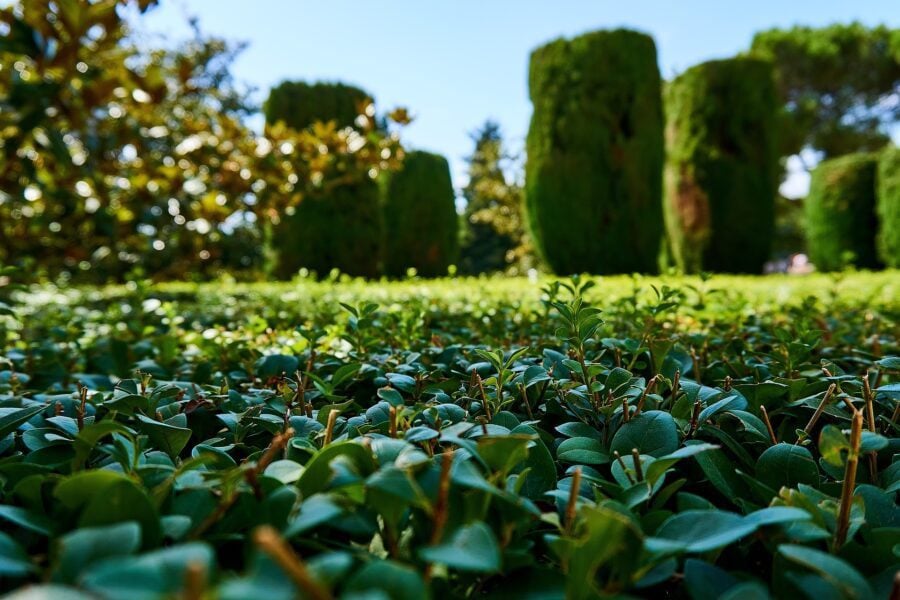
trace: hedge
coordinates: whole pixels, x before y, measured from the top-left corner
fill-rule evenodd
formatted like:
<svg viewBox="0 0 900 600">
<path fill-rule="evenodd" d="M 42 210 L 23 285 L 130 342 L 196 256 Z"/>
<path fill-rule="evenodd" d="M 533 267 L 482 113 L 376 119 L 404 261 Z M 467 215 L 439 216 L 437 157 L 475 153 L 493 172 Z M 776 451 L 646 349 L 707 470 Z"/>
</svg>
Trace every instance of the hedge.
<svg viewBox="0 0 900 600">
<path fill-rule="evenodd" d="M 759 273 L 770 256 L 774 235 L 775 200 L 778 182 L 777 127 L 777 100 L 771 64 L 757 59 L 736 58 L 706 62 L 689 69 L 670 83 L 666 90 L 667 148 L 664 209 L 670 254 L 676 265 L 685 272 L 712 271 Z"/>
<path fill-rule="evenodd" d="M 890 147 L 882 152 L 879 162 L 877 176 L 877 211 L 878 222 L 877 245 L 878 256 L 885 265 L 892 268 L 900 268 L 900 147 Z"/>
<path fill-rule="evenodd" d="M 364 180 L 359 182 L 344 184 L 319 195 L 305 198 L 292 214 L 283 214 L 281 223 L 274 228 L 271 243 L 275 261 L 273 273 L 277 278 L 293 277 L 301 267 L 324 275 L 335 269 L 354 276 L 375 277 L 379 275 L 383 232 L 379 189 L 374 181 Z M 335 120 L 339 126 L 350 126 L 358 114 L 358 105 L 371 96 L 359 88 L 339 83 L 284 82 L 272 89 L 264 107 L 267 123 L 282 121 L 293 128 L 304 129 L 316 121 Z"/>
<path fill-rule="evenodd" d="M 875 243 L 877 223 L 875 211 L 877 156 L 873 154 L 858 153 L 823 161 L 813 171 L 808 195 L 805 201 L 804 213 L 806 224 L 807 247 L 811 260 L 817 269 L 824 271 L 839 270 L 851 264 L 863 268 L 878 267 Z"/>
<path fill-rule="evenodd" d="M 660 204 L 663 158 L 663 112 L 661 102 L 661 85 L 654 40 L 647 35 L 627 30 L 592 32 L 569 40 L 559 39 L 535 50 L 530 57 L 529 90 L 534 109 L 527 140 L 526 191 L 527 220 L 539 253 L 555 273 L 590 272 L 594 273 L 647 272 L 656 271 L 663 224 Z"/>
<path fill-rule="evenodd" d="M 263 110 L 267 123 L 273 124 L 278 121 L 282 121 L 287 125 L 295 129 L 304 129 L 316 121 L 335 120 L 339 127 L 351 126 L 359 113 L 359 106 L 372 98 L 368 93 L 357 87 L 340 83 L 289 81 L 284 81 L 271 89 L 268 98 L 264 103 Z"/>
<path fill-rule="evenodd" d="M 390 175 L 387 181 L 384 203 L 385 241 L 384 250 L 384 273 L 393 276 L 402 276 L 411 268 L 415 268 L 418 274 L 424 276 L 435 276 L 446 275 L 448 267 L 457 261 L 459 250 L 459 218 L 455 209 L 455 198 L 448 162 L 443 156 L 421 151 L 414 151 L 407 154 L 400 170 Z"/>
</svg>

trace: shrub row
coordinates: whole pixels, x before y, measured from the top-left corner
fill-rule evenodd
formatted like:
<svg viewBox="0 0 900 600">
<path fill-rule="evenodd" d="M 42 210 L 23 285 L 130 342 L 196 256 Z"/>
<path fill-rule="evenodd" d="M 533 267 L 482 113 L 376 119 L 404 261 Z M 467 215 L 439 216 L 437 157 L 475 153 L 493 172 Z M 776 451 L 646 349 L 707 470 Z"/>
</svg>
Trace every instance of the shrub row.
<svg viewBox="0 0 900 600">
<path fill-rule="evenodd" d="M 323 275 L 334 269 L 353 276 L 375 277 L 382 273 L 392 276 L 402 276 L 410 267 L 427 276 L 445 275 L 449 266 L 455 262 L 458 254 L 458 221 L 449 167 L 445 157 L 417 150 L 407 154 L 402 169 L 384 176 L 381 187 L 372 179 L 342 183 L 308 196 L 290 214 L 286 214 L 272 232 L 271 244 L 275 258 L 273 273 L 277 278 L 290 278 L 302 267 Z M 296 129 L 308 128 L 313 122 L 334 120 L 339 126 L 350 125 L 369 96 L 358 88 L 341 84 L 285 82 L 273 89 L 265 105 L 266 123 L 273 124 L 280 121 Z"/>
<path fill-rule="evenodd" d="M 598 31 L 569 40 L 555 40 L 532 53 L 529 82 L 534 111 L 529 132 L 526 183 L 528 221 L 538 247 L 549 266 L 558 273 L 584 272 L 605 273 L 656 271 L 665 220 L 669 242 L 666 254 L 683 270 L 759 272 L 771 249 L 777 180 L 775 132 L 776 96 L 769 63 L 745 58 L 704 63 L 685 72 L 668 86 L 665 96 L 668 125 L 664 136 L 663 102 L 654 41 L 648 36 L 631 30 Z M 661 202 L 665 159 L 665 201 Z"/>
<path fill-rule="evenodd" d="M 879 155 L 874 153 L 859 153 L 824 161 L 813 171 L 809 194 L 805 203 L 808 250 L 813 261 L 820 270 L 837 270 L 849 265 L 863 268 L 900 267 L 900 148 L 889 148 Z"/>
</svg>

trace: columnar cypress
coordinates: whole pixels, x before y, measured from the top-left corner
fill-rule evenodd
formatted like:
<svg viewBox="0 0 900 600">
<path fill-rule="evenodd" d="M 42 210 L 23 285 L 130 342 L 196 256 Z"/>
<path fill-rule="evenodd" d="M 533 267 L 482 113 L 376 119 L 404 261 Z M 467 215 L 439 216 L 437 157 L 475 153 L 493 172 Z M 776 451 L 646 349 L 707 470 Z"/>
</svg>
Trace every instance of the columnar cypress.
<svg viewBox="0 0 900 600">
<path fill-rule="evenodd" d="M 667 149 L 664 208 L 670 253 L 677 266 L 689 273 L 701 270 L 759 273 L 770 254 L 774 233 L 775 197 L 778 183 L 776 129 L 777 102 L 771 64 L 756 59 L 736 58 L 707 62 L 690 68 L 668 85 L 666 92 L 666 135 Z"/>
<path fill-rule="evenodd" d="M 383 232 L 379 190 L 377 184 L 368 178 L 357 182 L 341 184 L 317 194 L 306 196 L 291 214 L 283 214 L 281 222 L 273 230 L 271 244 L 277 260 L 273 270 L 275 277 L 290 278 L 302 267 L 323 275 L 335 268 L 354 276 L 374 277 L 379 274 Z M 267 123 L 272 125 L 280 121 L 295 129 L 304 129 L 316 121 L 335 121 L 339 127 L 351 126 L 362 105 L 371 97 L 361 89 L 338 83 L 283 82 L 272 89 L 264 107 Z"/>
<path fill-rule="evenodd" d="M 427 276 L 445 275 L 449 265 L 454 264 L 458 256 L 459 246 L 459 219 L 455 209 L 455 199 L 448 162 L 443 156 L 415 150 L 407 154 L 400 170 L 388 176 L 384 202 L 385 239 L 384 270 L 387 275 L 401 276 L 410 268 L 415 268 L 420 275 Z"/>
<path fill-rule="evenodd" d="M 660 82 L 655 45 L 652 37 L 628 30 L 592 32 L 570 40 L 559 39 L 535 50 L 531 55 L 529 79 L 530 94 L 534 109 L 527 140 L 526 199 L 528 222 L 537 247 L 549 266 L 557 273 L 591 272 L 595 273 L 648 272 L 656 270 L 663 224 L 660 204 L 663 158 L 663 117 Z"/>
<path fill-rule="evenodd" d="M 838 270 L 850 264 L 869 269 L 878 265 L 875 246 L 875 235 L 877 224 L 875 209 L 877 156 L 873 154 L 858 153 L 823 161 L 813 171 L 808 195 L 804 205 L 807 246 L 811 260 L 819 270 L 827 271 Z"/>
<path fill-rule="evenodd" d="M 878 223 L 877 244 L 878 256 L 885 265 L 892 268 L 900 268 L 900 147 L 893 146 L 883 151 L 880 158 L 877 175 L 877 211 Z"/>
</svg>

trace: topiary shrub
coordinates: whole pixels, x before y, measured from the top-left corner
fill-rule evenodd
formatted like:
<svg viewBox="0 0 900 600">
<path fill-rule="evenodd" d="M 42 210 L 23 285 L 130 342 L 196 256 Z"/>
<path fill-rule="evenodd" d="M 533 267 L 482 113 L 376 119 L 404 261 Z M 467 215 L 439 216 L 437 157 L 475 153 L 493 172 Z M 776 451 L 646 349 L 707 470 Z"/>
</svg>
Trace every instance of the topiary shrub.
<svg viewBox="0 0 900 600">
<path fill-rule="evenodd" d="M 875 210 L 877 155 L 859 153 L 844 156 L 821 162 L 812 173 L 809 193 L 805 201 L 804 209 L 807 246 L 811 260 L 817 269 L 824 271 L 838 270 L 852 264 L 858 267 L 871 268 L 878 266 L 875 247 L 875 236 L 877 225 Z"/>
<path fill-rule="evenodd" d="M 379 275 L 383 231 L 379 189 L 375 181 L 364 181 L 353 185 L 341 185 L 322 195 L 305 197 L 291 215 L 286 215 L 273 230 L 272 249 L 276 257 L 273 275 L 279 278 L 292 278 L 303 267 L 325 276 L 335 268 L 346 274 L 371 278 Z"/>
<path fill-rule="evenodd" d="M 778 159 L 776 133 L 777 103 L 771 64 L 756 59 L 737 58 L 707 62 L 690 68 L 666 87 L 666 137 L 667 149 L 664 209 L 670 254 L 676 265 L 685 272 L 710 271 L 759 273 L 770 255 L 774 234 L 775 200 L 778 181 Z"/>
<path fill-rule="evenodd" d="M 354 86 L 341 83 L 290 81 L 284 81 L 271 89 L 268 98 L 262 107 L 267 123 L 272 124 L 281 121 L 292 128 L 300 130 L 310 126 L 313 122 L 335 120 L 338 127 L 351 126 L 360 112 L 360 106 L 372 100 L 371 96 L 363 90 Z"/>
<path fill-rule="evenodd" d="M 900 147 L 890 147 L 882 151 L 878 166 L 876 210 L 878 221 L 878 231 L 876 241 L 878 256 L 885 265 L 892 268 L 900 268 Z"/>
<path fill-rule="evenodd" d="M 655 272 L 663 226 L 660 204 L 663 158 L 663 114 L 655 44 L 650 36 L 627 30 L 593 32 L 570 40 L 559 39 L 533 51 L 530 62 L 529 87 L 534 110 L 527 139 L 526 192 L 527 220 L 538 251 L 555 273 L 588 273 Z"/>
<path fill-rule="evenodd" d="M 459 250 L 459 219 L 455 209 L 455 199 L 448 162 L 443 156 L 415 150 L 407 154 L 400 170 L 389 175 L 386 186 L 384 204 L 385 242 L 384 249 L 384 273 L 393 276 L 403 276 L 409 268 L 415 268 L 418 274 L 425 276 L 435 276 L 446 275 L 448 266 L 455 263 Z"/>
<path fill-rule="evenodd" d="M 374 181 L 365 179 L 359 182 L 345 183 L 318 195 L 305 197 L 292 214 L 282 215 L 280 224 L 273 228 L 271 239 L 272 254 L 276 257 L 272 272 L 277 278 L 293 277 L 300 268 L 307 268 L 323 276 L 335 268 L 348 275 L 371 277 L 379 276 L 383 230 L 379 189 Z M 267 124 L 271 125 L 281 121 L 294 129 L 303 129 L 318 121 L 334 120 L 339 127 L 352 125 L 361 108 L 372 97 L 359 88 L 338 83 L 284 82 L 272 89 L 264 107 Z"/>
</svg>

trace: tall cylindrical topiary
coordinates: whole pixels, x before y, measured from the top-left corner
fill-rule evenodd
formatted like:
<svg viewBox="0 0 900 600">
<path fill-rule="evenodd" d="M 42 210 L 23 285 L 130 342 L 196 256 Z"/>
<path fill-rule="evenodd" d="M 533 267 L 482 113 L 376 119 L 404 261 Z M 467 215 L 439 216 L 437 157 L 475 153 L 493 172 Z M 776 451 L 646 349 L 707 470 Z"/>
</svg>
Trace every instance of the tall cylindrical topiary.
<svg viewBox="0 0 900 600">
<path fill-rule="evenodd" d="M 386 186 L 384 204 L 385 242 L 384 249 L 384 270 L 387 275 L 402 276 L 410 268 L 415 268 L 418 274 L 425 276 L 446 275 L 448 266 L 457 260 L 459 248 L 459 219 L 455 209 L 455 199 L 448 162 L 443 156 L 420 151 L 407 153 L 400 170 L 389 175 Z"/>
<path fill-rule="evenodd" d="M 877 245 L 878 256 L 885 265 L 892 268 L 900 268 L 900 147 L 893 146 L 883 151 L 880 157 L 877 174 L 877 214 L 878 222 Z"/>
<path fill-rule="evenodd" d="M 334 269 L 353 276 L 374 277 L 379 275 L 383 232 L 379 190 L 376 182 L 366 178 L 356 182 L 343 183 L 321 193 L 305 197 L 292 214 L 283 214 L 281 223 L 272 230 L 271 245 L 275 260 L 273 274 L 280 278 L 290 278 L 302 267 L 323 275 Z M 371 97 L 359 88 L 339 83 L 283 82 L 272 89 L 264 107 L 267 124 L 273 125 L 279 121 L 295 129 L 303 129 L 318 121 L 334 120 L 339 127 L 350 126 Z"/>
<path fill-rule="evenodd" d="M 660 83 L 655 44 L 649 36 L 630 30 L 592 32 L 570 40 L 556 40 L 532 52 L 528 85 L 534 109 L 527 140 L 526 207 L 529 226 L 538 250 L 550 267 L 557 273 L 591 272 L 595 273 L 648 272 L 656 271 L 663 224 L 660 204 L 663 157 L 663 119 Z"/>
<path fill-rule="evenodd" d="M 866 268 L 872 268 L 878 265 L 875 246 L 875 236 L 877 225 L 875 210 L 877 155 L 859 153 L 823 161 L 813 171 L 808 195 L 804 203 L 805 223 L 808 252 L 813 263 L 819 270 L 826 271 L 838 270 L 849 265 Z"/>
<path fill-rule="evenodd" d="M 737 58 L 707 62 L 690 68 L 666 87 L 666 160 L 664 209 L 670 254 L 676 265 L 686 272 L 709 271 L 760 273 L 770 254 L 774 233 L 775 199 L 778 181 L 778 163 L 776 131 L 777 102 L 771 64 L 756 59 Z"/>
</svg>

